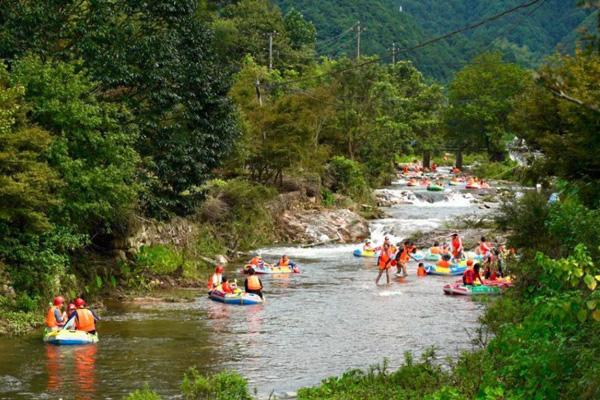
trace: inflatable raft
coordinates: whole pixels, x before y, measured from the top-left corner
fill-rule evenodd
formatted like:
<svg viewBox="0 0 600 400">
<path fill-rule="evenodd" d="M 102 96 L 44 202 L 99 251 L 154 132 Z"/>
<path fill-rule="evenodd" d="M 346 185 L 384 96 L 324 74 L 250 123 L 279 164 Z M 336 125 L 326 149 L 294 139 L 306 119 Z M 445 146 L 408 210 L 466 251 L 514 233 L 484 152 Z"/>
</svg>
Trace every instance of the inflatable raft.
<svg viewBox="0 0 600 400">
<path fill-rule="evenodd" d="M 475 286 L 466 285 L 466 286 L 461 283 L 456 283 L 452 284 L 448 284 L 443 287 L 444 293 L 452 295 L 465 295 L 469 296 L 474 295 L 494 295 L 501 294 L 500 287 L 496 286 L 489 286 L 485 285 Z"/>
<path fill-rule="evenodd" d="M 227 294 L 219 290 L 212 290 L 208 295 L 211 300 L 227 304 L 238 305 L 254 305 L 263 303 L 263 299 L 259 296 L 251 293 L 247 293 L 240 291 L 236 293 L 231 294 Z"/>
<path fill-rule="evenodd" d="M 472 184 L 468 184 L 464 187 L 467 189 L 475 190 L 480 189 L 480 185 L 478 183 L 474 183 Z"/>
<path fill-rule="evenodd" d="M 356 249 L 353 251 L 353 255 L 356 257 L 377 257 L 378 255 L 378 253 L 374 250 L 368 250 Z"/>
<path fill-rule="evenodd" d="M 441 186 L 433 184 L 430 184 L 427 188 L 428 191 L 442 191 L 445 189 Z"/>
<path fill-rule="evenodd" d="M 254 269 L 255 273 L 260 275 L 275 274 L 281 274 L 300 273 L 299 267 L 294 264 L 289 266 L 283 267 L 276 266 L 270 267 L 265 265 L 261 266 L 246 265 L 242 272 L 247 273 L 249 272 L 250 268 Z"/>
<path fill-rule="evenodd" d="M 419 251 L 417 251 L 417 252 L 410 255 L 412 259 L 413 259 L 416 261 L 421 261 L 425 259 L 425 255 L 423 252 Z"/>
<path fill-rule="evenodd" d="M 466 269 L 466 266 L 456 265 L 456 264 L 449 267 L 442 267 L 431 265 L 425 266 L 426 273 L 430 275 L 453 276 L 458 276 L 463 274 Z"/>
<path fill-rule="evenodd" d="M 88 344 L 97 343 L 99 339 L 97 333 L 93 334 L 83 331 L 60 329 L 62 330 L 46 330 L 43 339 L 43 341 L 49 344 L 58 345 L 83 345 Z"/>
<path fill-rule="evenodd" d="M 425 255 L 424 260 L 429 261 L 434 261 L 436 262 L 440 260 L 441 258 L 441 254 L 433 254 L 429 252 L 428 251 Z"/>
</svg>

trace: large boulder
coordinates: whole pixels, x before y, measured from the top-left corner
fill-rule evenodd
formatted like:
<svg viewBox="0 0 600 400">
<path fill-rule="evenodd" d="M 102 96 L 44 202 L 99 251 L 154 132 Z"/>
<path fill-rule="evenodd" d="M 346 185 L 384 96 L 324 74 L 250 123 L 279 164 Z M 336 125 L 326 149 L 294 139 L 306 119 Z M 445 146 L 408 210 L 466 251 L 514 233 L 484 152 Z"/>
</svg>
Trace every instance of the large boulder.
<svg viewBox="0 0 600 400">
<path fill-rule="evenodd" d="M 347 209 L 327 210 L 321 210 L 315 209 L 313 210 L 284 211 L 278 218 L 279 228 L 284 239 L 291 242 L 309 244 L 313 243 L 328 242 L 350 243 L 359 241 L 369 236 L 369 227 L 367 221 L 362 217 L 354 212 Z"/>
</svg>

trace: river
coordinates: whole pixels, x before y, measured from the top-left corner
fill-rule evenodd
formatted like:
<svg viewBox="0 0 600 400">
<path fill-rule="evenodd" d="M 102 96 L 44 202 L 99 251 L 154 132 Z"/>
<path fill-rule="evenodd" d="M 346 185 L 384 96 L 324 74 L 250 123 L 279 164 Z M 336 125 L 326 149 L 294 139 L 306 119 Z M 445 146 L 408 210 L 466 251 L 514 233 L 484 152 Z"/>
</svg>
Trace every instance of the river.
<svg viewBox="0 0 600 400">
<path fill-rule="evenodd" d="M 434 345 L 440 357 L 454 356 L 462 349 L 468 348 L 483 306 L 467 298 L 443 296 L 442 286 L 455 278 L 436 277 L 416 278 L 414 264 L 410 265 L 408 279 L 395 278 L 390 286 L 374 286 L 377 270 L 374 259 L 353 258 L 352 251 L 358 245 L 334 245 L 319 248 L 268 248 L 260 250 L 265 258 L 274 259 L 285 253 L 302 266 L 300 275 L 263 277 L 267 299 L 266 305 L 244 307 L 224 305 L 210 301 L 201 290 L 190 303 L 163 303 L 140 305 L 110 304 L 99 325 L 100 341 L 97 345 L 74 347 L 55 347 L 42 344 L 41 333 L 23 338 L 0 338 L 0 398 L 15 399 L 80 398 L 119 399 L 146 383 L 166 398 L 176 398 L 183 373 L 193 365 L 203 372 L 231 369 L 245 376 L 261 397 L 267 397 L 273 391 L 280 394 L 296 391 L 299 387 L 318 384 L 323 378 L 341 373 L 350 368 L 366 368 L 387 358 L 392 368 L 401 364 L 405 352 L 420 353 Z M 380 241 L 387 232 L 399 240 L 417 231 L 426 232 L 440 226 L 447 218 L 485 211 L 470 202 L 471 196 L 456 188 L 450 192 L 435 194 L 433 203 L 413 198 L 414 204 L 394 206 L 386 210 L 390 218 L 373 221 L 371 227 L 373 238 Z M 391 186 L 388 190 L 397 191 L 405 187 Z M 229 275 L 235 276 L 232 265 Z"/>
</svg>

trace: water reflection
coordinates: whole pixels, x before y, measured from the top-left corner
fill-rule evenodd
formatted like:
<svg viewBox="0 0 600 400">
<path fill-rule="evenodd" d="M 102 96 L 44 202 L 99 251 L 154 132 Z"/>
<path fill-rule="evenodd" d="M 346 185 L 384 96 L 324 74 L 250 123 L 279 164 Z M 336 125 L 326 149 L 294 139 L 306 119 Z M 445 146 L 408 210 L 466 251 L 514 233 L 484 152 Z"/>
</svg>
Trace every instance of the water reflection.
<svg viewBox="0 0 600 400">
<path fill-rule="evenodd" d="M 47 383 L 47 390 L 58 394 L 65 391 L 71 393 L 74 391 L 79 394 L 75 398 L 85 400 L 94 398 L 96 393 L 96 365 L 97 345 L 71 346 L 73 347 L 45 345 L 46 359 Z"/>
</svg>

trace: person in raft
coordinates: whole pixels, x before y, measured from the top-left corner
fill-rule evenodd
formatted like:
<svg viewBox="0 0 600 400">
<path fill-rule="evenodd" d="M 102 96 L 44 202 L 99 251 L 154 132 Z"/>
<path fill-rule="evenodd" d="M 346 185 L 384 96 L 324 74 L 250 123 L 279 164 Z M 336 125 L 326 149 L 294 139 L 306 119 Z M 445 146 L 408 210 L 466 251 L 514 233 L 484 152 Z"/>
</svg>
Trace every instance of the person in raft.
<svg viewBox="0 0 600 400">
<path fill-rule="evenodd" d="M 458 261 L 459 260 L 463 257 L 464 250 L 462 240 L 460 237 L 458 233 L 453 233 L 451 236 L 452 240 L 451 241 L 451 249 L 453 258 Z"/>
<path fill-rule="evenodd" d="M 246 292 L 255 294 L 259 295 L 262 300 L 263 298 L 263 292 L 262 294 L 263 286 L 262 282 L 255 273 L 254 269 L 249 269 L 249 276 L 245 279 L 244 286 Z"/>
<path fill-rule="evenodd" d="M 214 272 L 209 279 L 207 285 L 209 292 L 215 289 L 222 284 L 222 280 L 224 269 L 221 265 L 217 265 Z"/>
<path fill-rule="evenodd" d="M 294 268 L 295 264 L 292 262 L 290 260 L 288 256 L 284 254 L 279 260 L 277 264 L 278 267 L 285 268 L 285 267 Z"/>
<path fill-rule="evenodd" d="M 468 285 L 474 285 L 477 279 L 483 286 L 483 282 L 481 277 L 479 273 L 481 268 L 480 264 L 476 263 L 473 267 L 474 268 L 467 268 L 463 275 L 463 285 L 467 286 Z"/>
<path fill-rule="evenodd" d="M 425 271 L 424 263 L 420 262 L 418 265 L 417 272 L 417 276 L 421 277 L 422 276 L 426 276 L 427 274 L 426 269 Z"/>
<path fill-rule="evenodd" d="M 220 290 L 225 293 L 228 294 L 232 294 L 234 293 L 235 285 L 229 283 L 227 276 L 223 275 L 222 278 L 222 282 L 220 286 Z"/>
<path fill-rule="evenodd" d="M 379 255 L 377 264 L 379 269 L 378 275 L 375 281 L 376 285 L 378 285 L 380 279 L 384 272 L 386 273 L 386 281 L 388 285 L 390 282 L 389 269 L 391 265 L 392 258 L 390 254 L 389 244 L 384 243 Z"/>
<path fill-rule="evenodd" d="M 265 265 L 264 261 L 260 255 L 256 255 L 250 260 L 246 266 L 247 269 L 252 268 L 257 268 L 255 267 L 263 268 Z"/>
<path fill-rule="evenodd" d="M 375 249 L 372 245 L 371 241 L 368 239 L 366 239 L 364 244 L 363 247 L 363 252 L 374 252 L 375 250 Z"/>
<path fill-rule="evenodd" d="M 65 299 L 61 296 L 56 296 L 53 300 L 53 304 L 48 310 L 46 314 L 45 324 L 48 329 L 52 330 L 56 330 L 60 329 L 65 325 L 66 321 L 66 315 L 63 310 Z"/>
<path fill-rule="evenodd" d="M 86 307 L 85 301 L 81 298 L 76 298 L 75 303 L 76 309 L 70 315 L 66 325 L 71 325 L 72 322 L 76 330 L 84 331 L 92 334 L 96 334 L 96 321 L 99 321 L 100 319 L 95 312 Z"/>
<path fill-rule="evenodd" d="M 435 241 L 433 246 L 429 249 L 430 254 L 442 254 L 442 250 L 438 241 Z"/>
</svg>

